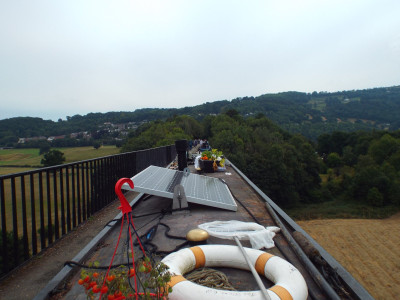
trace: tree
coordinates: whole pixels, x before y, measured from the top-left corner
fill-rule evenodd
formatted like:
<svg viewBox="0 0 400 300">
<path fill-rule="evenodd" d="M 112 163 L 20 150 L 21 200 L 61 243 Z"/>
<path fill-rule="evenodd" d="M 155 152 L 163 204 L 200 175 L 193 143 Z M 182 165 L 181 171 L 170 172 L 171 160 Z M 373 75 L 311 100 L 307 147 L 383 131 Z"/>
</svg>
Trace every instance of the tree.
<svg viewBox="0 0 400 300">
<path fill-rule="evenodd" d="M 52 150 L 51 150 L 45 154 L 43 159 L 41 160 L 41 164 L 42 164 L 46 167 L 51 166 L 58 165 L 62 164 L 66 160 L 63 152 L 54 149 Z"/>
<path fill-rule="evenodd" d="M 376 163 L 381 164 L 385 160 L 398 151 L 399 151 L 400 147 L 400 142 L 399 140 L 394 138 L 388 134 L 386 134 L 383 136 L 378 140 L 373 141 L 370 146 L 369 148 L 369 152 L 374 159 Z"/>
<path fill-rule="evenodd" d="M 341 166 L 342 162 L 340 157 L 338 153 L 333 152 L 329 154 L 326 160 L 326 163 L 329 168 L 337 168 Z"/>
<path fill-rule="evenodd" d="M 93 141 L 93 145 L 94 149 L 99 149 L 101 147 L 101 143 L 99 141 L 95 141 L 94 143 Z"/>
<path fill-rule="evenodd" d="M 384 205 L 384 200 L 383 196 L 376 187 L 372 187 L 368 192 L 367 197 L 367 203 L 371 205 L 379 207 Z"/>
</svg>

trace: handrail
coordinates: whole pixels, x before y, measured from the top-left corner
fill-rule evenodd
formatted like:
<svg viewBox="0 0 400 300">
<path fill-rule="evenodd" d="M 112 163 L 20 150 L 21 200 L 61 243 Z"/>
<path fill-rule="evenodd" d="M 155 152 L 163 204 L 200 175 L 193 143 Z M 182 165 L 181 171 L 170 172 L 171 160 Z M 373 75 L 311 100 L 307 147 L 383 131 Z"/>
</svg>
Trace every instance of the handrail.
<svg viewBox="0 0 400 300">
<path fill-rule="evenodd" d="M 4 277 L 7 273 L 43 251 L 63 236 L 75 228 L 99 210 L 115 200 L 114 186 L 118 179 L 124 177 L 132 177 L 150 165 L 166 166 L 176 157 L 175 145 L 161 147 L 107 156 L 28 171 L 0 176 L 0 246 L 0 277 Z"/>
</svg>

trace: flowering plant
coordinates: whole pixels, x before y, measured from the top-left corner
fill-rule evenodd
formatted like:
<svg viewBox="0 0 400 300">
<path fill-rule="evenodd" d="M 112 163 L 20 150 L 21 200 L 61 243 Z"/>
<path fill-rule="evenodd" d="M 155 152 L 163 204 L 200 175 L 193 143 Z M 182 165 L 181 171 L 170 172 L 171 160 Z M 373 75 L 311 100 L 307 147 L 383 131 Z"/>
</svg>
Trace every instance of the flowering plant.
<svg viewBox="0 0 400 300">
<path fill-rule="evenodd" d="M 203 151 L 201 157 L 202 160 L 207 160 L 217 162 L 219 163 L 219 166 L 223 167 L 225 163 L 225 159 L 222 152 L 217 149 L 212 149 L 211 151 L 207 150 L 208 151 Z"/>
<path fill-rule="evenodd" d="M 136 275 L 143 292 L 138 294 L 138 299 L 168 299 L 168 295 L 173 289 L 168 286 L 171 276 L 166 265 L 161 262 L 153 265 L 148 257 L 138 262 L 135 268 L 124 266 L 120 266 L 111 270 L 105 279 L 106 273 L 93 272 L 93 269 L 83 269 L 78 283 L 84 287 L 88 299 L 116 300 L 129 299 L 137 299 L 135 293 L 134 288 L 130 280 Z M 92 265 L 96 268 L 100 265 L 96 262 Z"/>
</svg>

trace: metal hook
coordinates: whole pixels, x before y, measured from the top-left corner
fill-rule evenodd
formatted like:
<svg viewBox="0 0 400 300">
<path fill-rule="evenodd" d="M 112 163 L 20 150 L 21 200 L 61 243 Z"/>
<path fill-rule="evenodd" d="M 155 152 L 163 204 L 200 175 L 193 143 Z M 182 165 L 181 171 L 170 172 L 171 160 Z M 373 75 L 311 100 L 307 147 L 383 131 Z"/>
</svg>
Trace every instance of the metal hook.
<svg viewBox="0 0 400 300">
<path fill-rule="evenodd" d="M 126 182 L 132 188 L 130 189 L 134 189 L 134 185 L 133 181 L 129 178 L 122 178 L 118 180 L 115 186 L 115 192 L 120 200 L 121 206 L 117 208 L 121 210 L 123 214 L 126 214 L 132 211 L 132 209 L 125 197 L 122 191 L 122 187 Z"/>
</svg>

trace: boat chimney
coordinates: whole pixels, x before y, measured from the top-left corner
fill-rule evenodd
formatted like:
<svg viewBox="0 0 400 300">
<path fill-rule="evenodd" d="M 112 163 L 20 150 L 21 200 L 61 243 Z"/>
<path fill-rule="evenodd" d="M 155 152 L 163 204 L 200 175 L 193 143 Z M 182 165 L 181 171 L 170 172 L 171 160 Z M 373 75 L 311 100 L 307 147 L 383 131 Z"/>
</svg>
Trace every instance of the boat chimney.
<svg viewBox="0 0 400 300">
<path fill-rule="evenodd" d="M 178 157 L 178 169 L 179 171 L 183 171 L 187 166 L 187 150 L 188 144 L 186 139 L 182 140 L 179 140 L 175 141 L 175 144 Z"/>
</svg>

